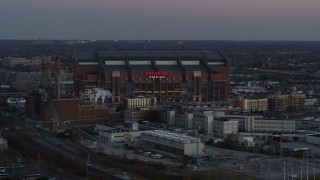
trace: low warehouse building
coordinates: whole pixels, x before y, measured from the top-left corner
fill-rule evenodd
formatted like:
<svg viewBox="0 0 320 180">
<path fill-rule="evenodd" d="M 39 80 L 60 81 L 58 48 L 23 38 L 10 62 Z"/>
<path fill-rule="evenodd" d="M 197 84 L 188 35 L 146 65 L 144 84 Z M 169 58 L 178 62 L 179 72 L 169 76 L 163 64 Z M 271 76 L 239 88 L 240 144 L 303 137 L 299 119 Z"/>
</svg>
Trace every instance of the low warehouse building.
<svg viewBox="0 0 320 180">
<path fill-rule="evenodd" d="M 320 133 L 315 133 L 317 134 L 307 134 L 306 137 L 306 142 L 312 144 L 316 145 L 320 145 Z"/>
<path fill-rule="evenodd" d="M 193 137 L 169 132 L 170 131 L 155 130 L 154 131 L 150 131 L 142 133 L 140 137 L 143 144 L 147 147 L 152 148 L 163 151 L 178 155 L 187 155 L 196 156 L 197 154 L 197 146 L 198 148 L 198 154 L 202 156 L 205 152 L 205 144 L 198 138 Z M 198 139 L 198 144 L 197 142 Z"/>
</svg>

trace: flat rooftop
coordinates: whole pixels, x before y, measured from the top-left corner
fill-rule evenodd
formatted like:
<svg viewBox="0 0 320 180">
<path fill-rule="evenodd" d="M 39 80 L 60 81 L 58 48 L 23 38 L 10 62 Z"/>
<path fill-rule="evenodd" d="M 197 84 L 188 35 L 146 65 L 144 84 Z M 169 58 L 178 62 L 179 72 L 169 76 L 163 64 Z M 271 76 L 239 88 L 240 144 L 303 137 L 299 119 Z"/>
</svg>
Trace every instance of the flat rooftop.
<svg viewBox="0 0 320 180">
<path fill-rule="evenodd" d="M 320 137 L 320 133 L 316 133 L 318 134 L 308 134 L 307 136 Z"/>
<path fill-rule="evenodd" d="M 155 137 L 167 140 L 179 141 L 187 143 L 193 143 L 197 142 L 197 138 L 191 136 L 179 134 L 167 131 L 161 130 L 154 130 L 152 131 L 148 131 L 143 134 L 145 134 L 151 136 L 155 136 Z M 201 140 L 199 137 L 198 141 L 201 142 Z"/>
</svg>

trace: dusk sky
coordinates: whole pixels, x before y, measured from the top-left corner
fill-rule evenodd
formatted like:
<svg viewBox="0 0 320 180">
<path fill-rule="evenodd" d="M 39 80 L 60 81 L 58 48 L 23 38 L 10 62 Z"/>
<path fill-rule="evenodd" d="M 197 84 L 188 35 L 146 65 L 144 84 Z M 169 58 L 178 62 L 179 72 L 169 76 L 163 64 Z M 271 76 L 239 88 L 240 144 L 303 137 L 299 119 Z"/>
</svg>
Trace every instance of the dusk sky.
<svg viewBox="0 0 320 180">
<path fill-rule="evenodd" d="M 103 39 L 135 40 L 140 39 L 153 40 L 320 40 L 320 0 L 0 0 L 0 39 L 88 39 L 92 40 Z"/>
</svg>

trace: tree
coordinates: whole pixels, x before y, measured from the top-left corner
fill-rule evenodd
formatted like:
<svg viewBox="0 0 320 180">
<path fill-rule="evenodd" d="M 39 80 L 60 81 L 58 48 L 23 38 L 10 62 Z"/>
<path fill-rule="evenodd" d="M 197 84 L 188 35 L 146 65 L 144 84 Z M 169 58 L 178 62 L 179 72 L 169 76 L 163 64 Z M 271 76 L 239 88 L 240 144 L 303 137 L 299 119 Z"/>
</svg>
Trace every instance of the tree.
<svg viewBox="0 0 320 180">
<path fill-rule="evenodd" d="M 129 132 L 125 134 L 124 137 L 124 141 L 127 143 L 131 142 L 131 140 L 132 136 L 130 132 Z"/>
<path fill-rule="evenodd" d="M 226 148 L 231 149 L 235 149 L 238 145 L 239 144 L 237 136 L 233 134 L 229 134 L 224 140 L 225 149 Z"/>
</svg>

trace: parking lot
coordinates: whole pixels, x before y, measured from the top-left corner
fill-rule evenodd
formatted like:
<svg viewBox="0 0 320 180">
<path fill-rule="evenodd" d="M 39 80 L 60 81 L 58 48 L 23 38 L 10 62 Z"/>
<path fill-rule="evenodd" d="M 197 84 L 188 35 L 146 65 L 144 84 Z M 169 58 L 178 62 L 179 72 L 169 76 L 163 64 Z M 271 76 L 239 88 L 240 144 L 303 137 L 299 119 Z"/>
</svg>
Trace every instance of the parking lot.
<svg viewBox="0 0 320 180">
<path fill-rule="evenodd" d="M 309 176 L 320 173 L 320 163 L 312 163 L 311 159 L 296 159 L 291 157 L 285 158 L 276 157 L 272 156 L 249 152 L 232 150 L 214 147 L 215 146 L 206 146 L 206 155 L 199 158 L 199 168 L 192 168 L 195 166 L 186 162 L 183 168 L 188 168 L 192 170 L 203 171 L 220 168 L 239 172 L 262 179 L 283 179 L 283 176 L 290 177 L 300 177 L 300 173 L 302 168 L 302 175 L 305 177 L 309 172 Z M 180 167 L 185 162 L 179 161 L 175 161 L 175 157 L 179 156 L 170 154 L 153 149 L 128 148 L 124 143 L 110 143 L 105 145 L 106 154 L 117 156 L 122 158 L 135 159 L 147 162 L 154 162 L 158 163 L 160 162 L 168 166 L 175 167 Z M 306 143 L 283 143 L 283 147 L 304 147 Z M 317 147 L 307 146 L 315 151 Z M 309 163 L 308 170 L 307 169 L 307 162 Z"/>
<path fill-rule="evenodd" d="M 175 163 L 171 157 L 172 156 L 165 153 L 160 153 L 159 151 L 152 149 L 132 148 L 128 148 L 131 147 L 124 144 L 126 143 L 107 143 L 105 144 L 99 144 L 99 146 L 101 146 L 105 149 L 104 153 L 111 156 L 115 156 L 123 158 L 131 159 L 135 159 L 147 162 L 151 161 L 152 162 L 160 162 L 167 165 L 173 166 L 177 166 L 180 164 Z"/>
</svg>

